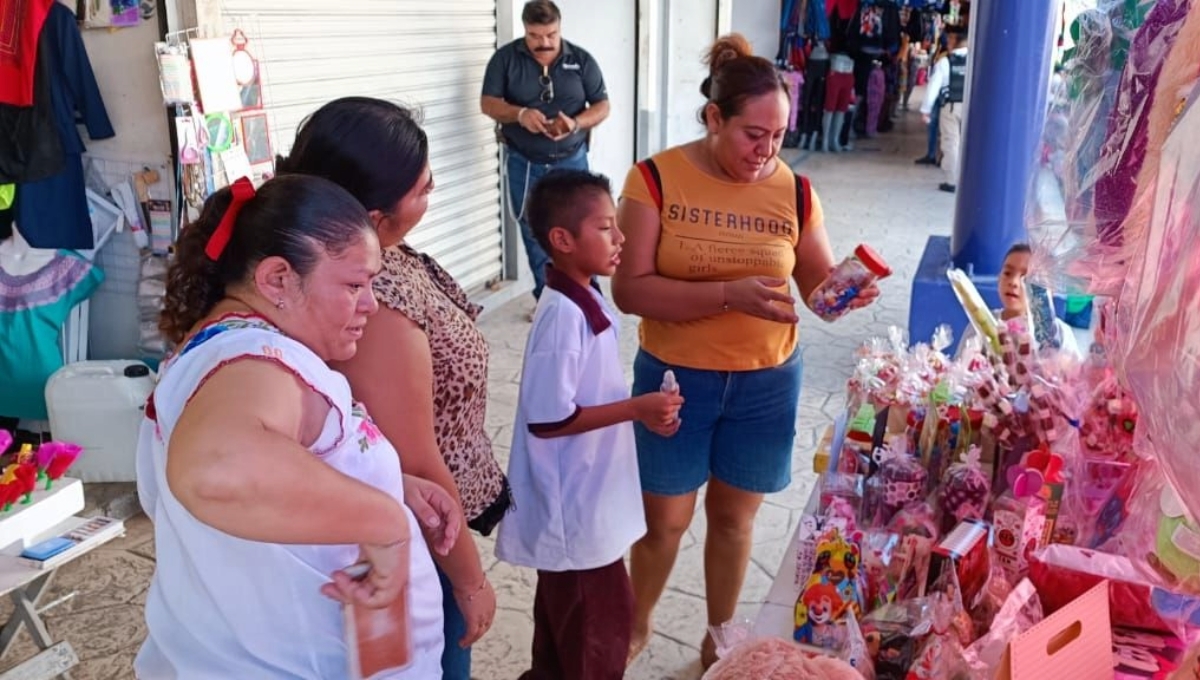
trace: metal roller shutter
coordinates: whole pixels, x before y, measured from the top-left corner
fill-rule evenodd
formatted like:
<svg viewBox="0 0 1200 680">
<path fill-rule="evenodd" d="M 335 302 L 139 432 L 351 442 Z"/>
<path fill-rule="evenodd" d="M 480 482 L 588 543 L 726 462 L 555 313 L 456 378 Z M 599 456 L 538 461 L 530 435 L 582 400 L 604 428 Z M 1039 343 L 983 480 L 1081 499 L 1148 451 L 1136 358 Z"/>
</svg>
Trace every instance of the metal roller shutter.
<svg viewBox="0 0 1200 680">
<path fill-rule="evenodd" d="M 431 146 L 431 164 L 437 188 L 431 196 L 429 213 L 409 238 L 410 245 L 433 256 L 469 291 L 476 291 L 502 275 L 503 243 L 497 148 L 491 121 L 479 112 L 478 103 L 485 66 L 497 46 L 495 0 L 345 0 L 335 3 L 324 0 L 222 0 L 221 7 L 227 30 L 241 28 L 250 40 L 249 50 L 259 59 L 272 143 L 277 153 L 288 152 L 300 121 L 322 104 L 342 96 L 367 95 L 395 101 L 421 109 Z"/>
</svg>

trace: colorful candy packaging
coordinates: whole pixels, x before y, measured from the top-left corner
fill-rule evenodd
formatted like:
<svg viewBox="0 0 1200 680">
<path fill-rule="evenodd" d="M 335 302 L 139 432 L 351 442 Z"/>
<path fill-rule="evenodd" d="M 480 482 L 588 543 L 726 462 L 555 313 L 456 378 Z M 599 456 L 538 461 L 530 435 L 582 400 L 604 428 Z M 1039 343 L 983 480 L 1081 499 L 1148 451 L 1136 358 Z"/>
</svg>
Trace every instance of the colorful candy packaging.
<svg viewBox="0 0 1200 680">
<path fill-rule="evenodd" d="M 961 521 L 969 519 L 982 519 L 985 515 L 990 495 L 990 482 L 980 463 L 980 451 L 978 447 L 971 447 L 962 457 L 960 461 L 949 466 L 939 487 L 940 504 L 943 514 L 942 531 L 948 531 Z"/>
<path fill-rule="evenodd" d="M 880 506 L 885 524 L 899 511 L 909 505 L 922 501 L 925 497 L 928 473 L 917 459 L 908 455 L 903 448 L 903 439 L 897 437 L 888 448 L 881 448 L 876 451 L 875 458 L 879 465 L 880 491 Z"/>
<path fill-rule="evenodd" d="M 1045 503 L 1033 493 L 1019 488 L 1016 496 L 1010 491 L 996 499 L 993 507 L 994 545 L 994 557 L 1014 584 L 1024 577 L 1028 569 L 1029 559 L 1038 546 L 1045 526 Z"/>
<path fill-rule="evenodd" d="M 860 535 L 847 536 L 838 527 L 829 527 L 818 536 L 815 547 L 815 562 L 810 575 L 796 603 L 794 638 L 797 642 L 828 648 L 836 648 L 845 643 L 844 617 L 850 612 L 859 617 L 863 611 Z"/>
</svg>

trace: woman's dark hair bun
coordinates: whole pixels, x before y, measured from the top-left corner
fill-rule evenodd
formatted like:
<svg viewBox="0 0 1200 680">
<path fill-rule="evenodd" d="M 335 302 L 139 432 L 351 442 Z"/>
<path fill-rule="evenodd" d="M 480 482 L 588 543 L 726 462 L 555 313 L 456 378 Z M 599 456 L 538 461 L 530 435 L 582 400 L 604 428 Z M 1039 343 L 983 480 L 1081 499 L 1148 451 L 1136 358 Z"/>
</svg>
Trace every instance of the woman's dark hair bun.
<svg viewBox="0 0 1200 680">
<path fill-rule="evenodd" d="M 722 67 L 735 60 L 754 56 L 753 50 L 749 42 L 743 35 L 734 33 L 718 38 L 710 48 L 703 62 L 709 67 L 710 75 L 718 73 Z"/>
<path fill-rule="evenodd" d="M 740 114 L 747 99 L 776 92 L 788 92 L 787 84 L 770 60 L 754 55 L 751 45 L 744 36 L 734 33 L 720 38 L 710 47 L 703 61 L 709 68 L 709 76 L 702 82 L 700 89 L 709 104 L 715 105 L 725 120 Z M 708 105 L 700 110 L 700 122 L 705 125 L 708 121 Z"/>
</svg>

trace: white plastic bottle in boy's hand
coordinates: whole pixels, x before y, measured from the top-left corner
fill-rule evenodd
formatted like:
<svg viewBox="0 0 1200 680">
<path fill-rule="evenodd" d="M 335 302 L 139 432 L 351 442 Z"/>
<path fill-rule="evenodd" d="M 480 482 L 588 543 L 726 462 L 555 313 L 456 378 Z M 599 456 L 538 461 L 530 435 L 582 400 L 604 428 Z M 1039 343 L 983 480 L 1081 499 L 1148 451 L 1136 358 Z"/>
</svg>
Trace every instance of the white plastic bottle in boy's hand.
<svg viewBox="0 0 1200 680">
<path fill-rule="evenodd" d="M 677 382 L 673 370 L 667 369 L 664 374 L 663 381 L 660 389 L 662 393 L 673 394 L 679 394 L 680 388 Z M 675 420 L 679 420 L 678 415 Z"/>
<path fill-rule="evenodd" d="M 669 369 L 665 371 L 663 381 L 661 387 L 662 392 L 670 394 L 679 394 L 679 387 L 673 370 Z"/>
</svg>

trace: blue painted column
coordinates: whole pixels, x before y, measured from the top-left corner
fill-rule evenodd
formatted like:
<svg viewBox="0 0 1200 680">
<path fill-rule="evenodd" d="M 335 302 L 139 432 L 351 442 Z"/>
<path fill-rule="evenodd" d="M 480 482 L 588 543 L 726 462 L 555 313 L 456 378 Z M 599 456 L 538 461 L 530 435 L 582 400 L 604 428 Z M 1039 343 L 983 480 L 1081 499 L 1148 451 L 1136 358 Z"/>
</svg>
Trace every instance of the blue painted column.
<svg viewBox="0 0 1200 680">
<path fill-rule="evenodd" d="M 1024 208 L 1032 170 L 1044 123 L 1054 41 L 1062 0 L 974 0 L 971 7 L 969 88 L 951 253 L 955 265 L 971 274 L 997 275 L 1006 251 L 1013 243 L 1025 239 Z"/>
<path fill-rule="evenodd" d="M 1009 246 L 1026 238 L 1024 215 L 1026 198 L 1045 117 L 1054 38 L 1062 0 L 972 0 L 968 44 L 971 63 L 968 79 L 967 108 L 960 163 L 953 236 L 930 236 L 912 286 L 908 333 L 913 342 L 929 340 L 937 325 L 948 324 L 960 338 L 968 321 L 948 282 L 946 272 L 952 265 L 967 272 L 991 308 L 999 305 L 996 279 Z"/>
</svg>

